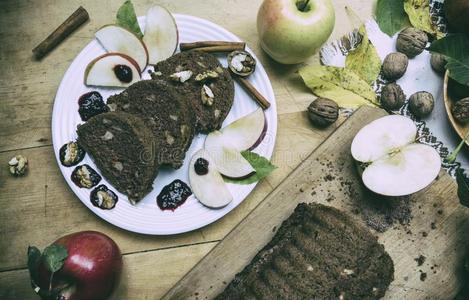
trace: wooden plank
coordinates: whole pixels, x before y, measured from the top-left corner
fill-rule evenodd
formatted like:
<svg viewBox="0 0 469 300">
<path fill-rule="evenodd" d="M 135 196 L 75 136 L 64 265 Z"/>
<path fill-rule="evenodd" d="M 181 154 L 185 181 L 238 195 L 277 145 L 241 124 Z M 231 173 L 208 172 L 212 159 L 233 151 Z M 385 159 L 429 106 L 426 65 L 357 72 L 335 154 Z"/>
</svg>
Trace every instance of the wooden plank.
<svg viewBox="0 0 469 300">
<path fill-rule="evenodd" d="M 213 242 L 184 247 L 124 255 L 124 265 L 120 283 L 118 287 L 111 298 L 112 300 L 145 299 L 159 299 L 186 273 L 205 255 L 217 244 Z M 26 269 L 12 271 L 0 272 L 0 299 L 5 300 L 36 300 L 39 298 L 33 291 L 29 282 L 29 274 Z"/>
<path fill-rule="evenodd" d="M 223 290 L 227 282 L 229 283 L 233 278 L 272 237 L 277 226 L 288 217 L 299 202 L 318 202 L 336 207 L 351 213 L 356 201 L 360 201 L 363 190 L 350 155 L 350 144 L 355 133 L 365 124 L 385 114 L 382 110 L 363 107 L 351 117 L 298 167 L 252 212 L 166 295 L 163 299 L 179 299 L 212 298 Z M 411 201 L 416 204 L 413 208 L 413 218 L 410 225 L 411 233 L 399 226 L 378 235 L 395 264 L 395 279 L 386 296 L 389 299 L 434 299 L 451 298 L 458 290 L 461 284 L 455 272 L 464 255 L 469 225 L 469 211 L 459 206 L 456 191 L 456 183 L 443 171 L 439 178 L 429 188 L 412 196 Z M 426 263 L 418 269 L 415 260 L 420 254 L 427 257 Z M 354 193 L 344 193 L 342 184 L 346 180 Z M 420 270 L 428 274 L 426 281 L 420 280 Z M 444 213 L 440 215 L 436 207 L 444 208 Z M 335 180 L 323 180 L 326 175 L 331 176 Z M 430 228 L 433 221 L 436 226 L 435 230 Z"/>
<path fill-rule="evenodd" d="M 0 270 L 5 270 L 24 267 L 26 262 L 26 256 L 17 254 L 25 252 L 28 245 L 45 246 L 60 236 L 72 232 L 91 229 L 104 232 L 114 238 L 124 253 L 179 246 L 221 239 L 255 207 L 294 167 L 300 163 L 305 154 L 310 152 L 323 141 L 333 128 L 316 133 L 309 124 L 305 114 L 294 113 L 280 116 L 277 144 L 279 151 L 275 151 L 274 162 L 279 168 L 256 188 L 252 194 L 236 209 L 222 220 L 194 232 L 180 235 L 156 237 L 134 234 L 114 227 L 90 212 L 69 189 L 59 170 L 51 147 L 45 147 L 0 153 L 0 162 L 7 162 L 11 156 L 21 153 L 30 159 L 30 171 L 27 176 L 19 178 L 12 177 L 6 168 L 0 168 L 0 192 L 3 207 L 0 211 L 0 247 L 2 254 L 0 258 Z M 287 150 L 284 146 L 294 147 L 287 158 L 282 156 Z"/>
</svg>

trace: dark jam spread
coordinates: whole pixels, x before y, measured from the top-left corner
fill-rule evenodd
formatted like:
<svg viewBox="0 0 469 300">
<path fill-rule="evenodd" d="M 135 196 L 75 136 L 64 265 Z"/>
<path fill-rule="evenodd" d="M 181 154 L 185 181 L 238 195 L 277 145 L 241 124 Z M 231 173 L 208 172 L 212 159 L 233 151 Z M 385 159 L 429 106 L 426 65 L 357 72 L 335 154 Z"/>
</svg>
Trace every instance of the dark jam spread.
<svg viewBox="0 0 469 300">
<path fill-rule="evenodd" d="M 96 91 L 91 91 L 93 92 L 86 93 L 81 96 L 78 101 L 79 107 L 79 113 L 82 120 L 85 121 L 96 115 L 109 111 L 109 109 L 104 102 L 102 97 L 100 93 Z"/>
<path fill-rule="evenodd" d="M 76 142 L 70 142 L 65 144 L 60 148 L 59 152 L 60 160 L 63 166 L 69 167 L 77 165 L 78 163 L 82 161 L 85 156 L 85 152 L 83 148 L 79 146 Z"/>
<path fill-rule="evenodd" d="M 206 159 L 202 158 L 198 158 L 194 164 L 194 168 L 197 175 L 205 175 L 208 173 L 208 169 L 209 163 Z"/>
<path fill-rule="evenodd" d="M 169 184 L 165 186 L 157 197 L 157 204 L 161 210 L 170 210 L 174 211 L 177 207 L 181 206 L 192 193 L 192 192 L 188 185 L 182 181 L 178 179 Z"/>
<path fill-rule="evenodd" d="M 104 185 L 99 185 L 99 186 L 92 190 L 91 194 L 90 195 L 90 199 L 93 205 L 102 209 L 108 210 L 114 208 L 117 202 L 118 202 L 118 198 L 116 194 L 111 190 L 109 189 Z"/>
<path fill-rule="evenodd" d="M 71 178 L 71 179 L 78 187 L 83 188 L 91 188 L 97 185 L 101 180 L 102 179 L 100 175 L 93 169 L 88 165 L 87 164 L 83 164 L 76 167 L 72 173 Z"/>
<path fill-rule="evenodd" d="M 122 82 L 126 83 L 130 83 L 131 82 L 133 77 L 131 68 L 125 65 L 116 65 L 113 70 L 117 78 Z"/>
</svg>

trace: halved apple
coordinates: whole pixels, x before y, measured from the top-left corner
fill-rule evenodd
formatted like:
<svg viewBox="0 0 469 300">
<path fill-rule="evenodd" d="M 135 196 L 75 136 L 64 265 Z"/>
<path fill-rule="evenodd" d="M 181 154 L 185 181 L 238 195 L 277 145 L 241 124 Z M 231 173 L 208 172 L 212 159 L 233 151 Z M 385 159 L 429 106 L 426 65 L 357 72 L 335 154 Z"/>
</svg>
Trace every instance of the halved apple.
<svg viewBox="0 0 469 300">
<path fill-rule="evenodd" d="M 215 164 L 211 158 L 210 154 L 205 150 L 201 149 L 194 154 L 189 165 L 189 181 L 193 192 L 196 198 L 204 205 L 211 208 L 220 208 L 225 206 L 231 202 L 233 198 L 226 185 L 222 177 L 218 171 Z M 205 172 L 199 172 L 199 175 L 196 171 L 196 162 L 200 159 L 205 160 L 206 164 L 206 168 Z"/>
<path fill-rule="evenodd" d="M 88 64 L 85 70 L 84 79 L 84 84 L 94 86 L 119 87 L 126 87 L 140 80 L 140 70 L 137 63 L 133 59 L 126 55 L 118 53 L 107 53 L 96 58 Z M 125 72 L 123 76 L 118 76 L 120 72 Z"/>
<path fill-rule="evenodd" d="M 251 165 L 241 154 L 240 150 L 230 140 L 226 139 L 224 135 L 219 131 L 213 131 L 206 138 L 204 147 L 210 155 L 220 173 L 227 177 L 234 178 L 244 178 L 252 175 L 255 171 Z"/>
<path fill-rule="evenodd" d="M 220 130 L 226 140 L 230 141 L 238 150 L 251 150 L 258 146 L 261 142 L 265 136 L 267 129 L 267 122 L 262 108 L 258 108 L 258 109 L 251 113 L 233 122 L 227 126 Z"/>
<path fill-rule="evenodd" d="M 140 71 L 144 70 L 148 62 L 148 52 L 146 47 L 142 40 L 138 38 L 135 34 L 128 30 L 124 28 L 113 24 L 104 26 L 95 33 L 95 36 L 100 43 L 108 52 L 112 52 L 124 54 L 134 59 L 138 64 Z"/>
<path fill-rule="evenodd" d="M 416 143 L 417 128 L 411 119 L 398 115 L 390 115 L 378 119 L 363 127 L 357 134 L 352 142 L 351 151 L 353 157 L 357 162 L 364 185 L 373 192 L 388 196 L 402 196 L 414 193 L 428 186 L 437 177 L 441 167 L 441 158 L 435 149 L 427 145 Z"/>
<path fill-rule="evenodd" d="M 149 64 L 156 64 L 160 61 L 167 59 L 175 53 L 178 43 L 178 29 L 174 18 L 170 12 L 166 8 L 156 5 L 148 9 L 143 40 L 148 50 L 149 58 Z"/>
</svg>

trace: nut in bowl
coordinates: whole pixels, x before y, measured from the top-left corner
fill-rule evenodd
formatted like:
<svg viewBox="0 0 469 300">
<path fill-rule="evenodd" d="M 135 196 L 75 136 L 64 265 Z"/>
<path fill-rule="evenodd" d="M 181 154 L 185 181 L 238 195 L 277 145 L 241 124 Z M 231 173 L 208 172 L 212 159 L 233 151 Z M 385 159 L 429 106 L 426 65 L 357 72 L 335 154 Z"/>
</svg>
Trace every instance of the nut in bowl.
<svg viewBox="0 0 469 300">
<path fill-rule="evenodd" d="M 443 92 L 444 90 L 444 103 L 448 118 L 452 126 L 459 136 L 463 139 L 465 135 L 469 132 L 469 122 L 464 123 L 457 120 L 454 116 L 453 112 L 455 104 L 465 98 L 469 97 L 469 88 L 462 85 L 451 79 L 447 71 L 445 74 L 444 81 Z M 466 145 L 469 145 L 469 140 L 466 140 Z"/>
</svg>

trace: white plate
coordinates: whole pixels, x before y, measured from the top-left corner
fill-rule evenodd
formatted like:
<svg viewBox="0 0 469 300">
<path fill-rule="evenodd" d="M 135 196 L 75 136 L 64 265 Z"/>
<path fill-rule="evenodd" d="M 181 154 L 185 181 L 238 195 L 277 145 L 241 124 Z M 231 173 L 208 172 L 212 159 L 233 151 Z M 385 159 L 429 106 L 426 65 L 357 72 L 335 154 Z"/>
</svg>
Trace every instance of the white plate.
<svg viewBox="0 0 469 300">
<path fill-rule="evenodd" d="M 189 184 L 188 175 L 188 165 L 192 154 L 202 147 L 206 136 L 200 134 L 195 137 L 186 155 L 184 165 L 178 170 L 165 169 L 160 171 L 153 185 L 153 190 L 134 207 L 129 203 L 126 196 L 116 191 L 110 183 L 104 178 L 100 183 L 109 187 L 118 195 L 119 200 L 115 208 L 111 210 L 102 210 L 92 205 L 89 198 L 91 190 L 77 187 L 70 179 L 74 167 L 67 168 L 61 165 L 59 158 L 59 150 L 62 145 L 77 138 L 76 127 L 82 122 L 78 113 L 78 99 L 82 94 L 94 90 L 100 91 L 104 99 L 113 94 L 119 93 L 122 89 L 89 88 L 83 84 L 84 71 L 88 63 L 97 56 L 106 52 L 97 41 L 93 40 L 86 46 L 74 60 L 65 74 L 58 89 L 54 105 L 52 119 L 52 134 L 54 149 L 58 164 L 65 179 L 72 190 L 85 205 L 98 216 L 114 225 L 127 230 L 144 234 L 163 235 L 182 233 L 197 229 L 209 224 L 221 218 L 241 203 L 254 188 L 256 184 L 245 185 L 227 184 L 234 199 L 229 205 L 221 209 L 209 209 L 198 202 L 193 195 L 188 198 L 185 203 L 174 211 L 161 211 L 156 203 L 156 198 L 163 187 L 177 178 Z M 215 40 L 240 41 L 240 39 L 220 26 L 205 20 L 187 15 L 174 14 L 178 26 L 180 42 L 189 42 L 205 40 Z M 254 85 L 271 103 L 271 107 L 265 111 L 268 127 L 266 138 L 254 151 L 270 159 L 274 148 L 277 126 L 276 104 L 272 87 L 263 67 L 257 59 L 256 71 L 249 78 Z M 223 125 L 224 126 L 255 110 L 258 106 L 252 99 L 239 85 L 235 83 L 235 97 L 233 106 Z M 88 155 L 80 164 L 85 163 L 99 171 Z M 139 22 L 142 28 L 145 20 L 144 16 L 139 18 Z M 220 60 L 226 68 L 226 60 L 222 54 Z M 146 69 L 143 73 L 144 79 L 149 79 L 149 75 Z"/>
</svg>

